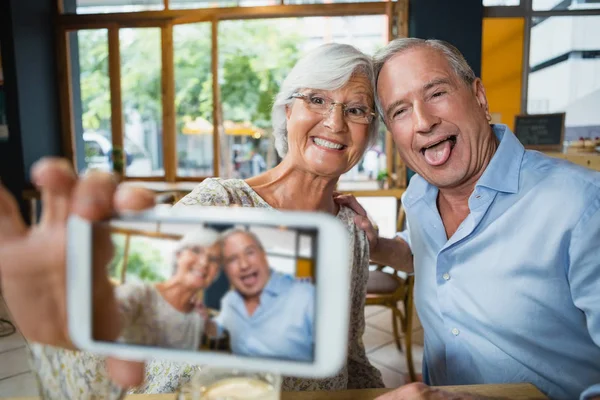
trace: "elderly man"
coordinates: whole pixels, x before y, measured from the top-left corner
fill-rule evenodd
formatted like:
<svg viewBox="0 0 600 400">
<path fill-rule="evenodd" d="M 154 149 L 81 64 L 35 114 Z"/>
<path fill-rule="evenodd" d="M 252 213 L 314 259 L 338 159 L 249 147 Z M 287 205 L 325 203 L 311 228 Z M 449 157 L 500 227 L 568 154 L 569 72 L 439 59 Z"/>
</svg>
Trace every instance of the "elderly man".
<svg viewBox="0 0 600 400">
<path fill-rule="evenodd" d="M 314 286 L 310 283 L 296 281 L 293 277 L 271 270 L 263 247 L 258 238 L 251 232 L 240 230 L 232 230 L 224 233 L 221 241 L 224 270 L 234 289 L 228 292 L 221 301 L 221 311 L 217 318 L 209 325 L 208 332 L 218 337 L 224 328 L 230 333 L 232 353 L 239 355 L 269 357 L 299 361 L 312 361 L 314 357 L 314 305 L 315 295 Z"/>
<path fill-rule="evenodd" d="M 525 148 L 506 125 L 491 125 L 485 89 L 457 49 L 445 42 L 410 38 L 395 40 L 375 55 L 377 79 L 378 108 L 405 163 L 416 172 L 402 200 L 407 216 L 407 229 L 399 234 L 397 240 L 379 238 L 362 211 L 356 222 L 367 232 L 371 242 L 373 260 L 415 272 L 415 304 L 425 332 L 423 378 L 430 385 L 530 382 L 552 398 L 576 399 L 600 395 L 600 370 L 600 174 Z M 450 395 L 421 384 L 412 384 L 385 395 L 385 399 L 422 398 L 445 398 Z M 354 199 L 346 197 L 339 200 L 360 209 Z"/>
</svg>

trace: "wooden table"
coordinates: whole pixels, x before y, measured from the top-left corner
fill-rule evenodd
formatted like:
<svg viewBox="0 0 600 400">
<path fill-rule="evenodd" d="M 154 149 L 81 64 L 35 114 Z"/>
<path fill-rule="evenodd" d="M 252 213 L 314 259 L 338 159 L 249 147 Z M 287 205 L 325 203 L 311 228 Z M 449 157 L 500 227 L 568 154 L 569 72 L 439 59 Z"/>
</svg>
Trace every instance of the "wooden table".
<svg viewBox="0 0 600 400">
<path fill-rule="evenodd" d="M 488 396 L 494 398 L 501 398 L 515 400 L 535 400 L 548 399 L 536 388 L 530 384 L 490 384 L 485 385 L 447 386 L 442 388 L 447 391 L 465 393 Z M 392 389 L 364 389 L 360 390 L 334 391 L 332 392 L 325 391 L 313 392 L 283 392 L 281 396 L 281 400 L 372 400 Z M 159 394 L 157 395 L 131 395 L 126 397 L 126 400 L 174 400 L 176 395 L 168 394 Z M 7 398 L 6 400 L 40 400 L 36 397 Z"/>
</svg>

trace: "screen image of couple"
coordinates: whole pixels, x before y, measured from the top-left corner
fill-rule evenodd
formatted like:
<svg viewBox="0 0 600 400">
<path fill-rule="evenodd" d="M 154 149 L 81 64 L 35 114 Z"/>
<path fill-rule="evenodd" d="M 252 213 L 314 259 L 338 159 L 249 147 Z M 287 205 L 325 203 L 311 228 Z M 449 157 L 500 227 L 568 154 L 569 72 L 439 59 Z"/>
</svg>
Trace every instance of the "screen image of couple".
<svg viewBox="0 0 600 400">
<path fill-rule="evenodd" d="M 112 221 L 102 229 L 110 229 L 114 251 L 107 270 L 115 291 L 122 319 L 126 325 L 119 342 L 135 345 L 201 351 L 216 351 L 242 356 L 309 362 L 314 361 L 314 321 L 316 301 L 315 285 L 318 230 L 281 226 L 251 225 L 185 224 Z"/>
</svg>

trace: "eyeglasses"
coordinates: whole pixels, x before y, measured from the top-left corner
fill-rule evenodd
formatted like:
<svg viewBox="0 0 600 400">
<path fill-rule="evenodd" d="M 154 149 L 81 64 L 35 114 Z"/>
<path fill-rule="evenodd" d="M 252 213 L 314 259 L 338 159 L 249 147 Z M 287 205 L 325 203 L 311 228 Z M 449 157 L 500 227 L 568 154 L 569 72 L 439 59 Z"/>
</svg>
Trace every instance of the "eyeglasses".
<svg viewBox="0 0 600 400">
<path fill-rule="evenodd" d="M 376 115 L 368 106 L 361 104 L 347 104 L 336 102 L 331 99 L 320 94 L 310 93 L 312 94 L 305 94 L 296 92 L 291 95 L 291 98 L 297 98 L 303 100 L 307 106 L 308 109 L 316 113 L 326 116 L 330 114 L 336 105 L 341 105 L 344 117 L 349 122 L 364 124 L 370 124 Z"/>
</svg>

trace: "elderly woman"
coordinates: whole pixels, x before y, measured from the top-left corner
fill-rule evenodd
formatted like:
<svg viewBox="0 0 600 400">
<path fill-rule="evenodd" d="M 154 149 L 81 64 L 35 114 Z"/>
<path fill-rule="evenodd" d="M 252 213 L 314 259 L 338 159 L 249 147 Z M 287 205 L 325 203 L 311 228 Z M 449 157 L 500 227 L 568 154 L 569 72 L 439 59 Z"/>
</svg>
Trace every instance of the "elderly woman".
<svg viewBox="0 0 600 400">
<path fill-rule="evenodd" d="M 329 44 L 321 46 L 300 59 L 284 81 L 274 103 L 272 117 L 276 149 L 283 160 L 280 164 L 260 175 L 245 180 L 212 178 L 204 181 L 192 192 L 181 200 L 175 207 L 212 206 L 230 206 L 257 207 L 273 209 L 323 211 L 337 216 L 348 228 L 352 249 L 351 281 L 351 317 L 347 363 L 337 376 L 319 380 L 285 378 L 283 390 L 338 390 L 350 388 L 383 387 L 379 371 L 370 364 L 366 356 L 362 340 L 364 329 L 364 307 L 369 258 L 369 246 L 365 233 L 354 224 L 355 213 L 349 208 L 337 204 L 334 200 L 334 191 L 339 178 L 359 162 L 368 145 L 373 141 L 378 129 L 378 121 L 374 113 L 373 73 L 370 58 L 350 45 Z"/>
<path fill-rule="evenodd" d="M 144 283 L 128 283 L 118 286 L 115 291 L 124 327 L 121 340 L 127 343 L 132 343 L 183 349 L 198 350 L 204 329 L 204 319 L 198 312 L 192 312 L 200 306 L 197 298 L 198 292 L 208 287 L 214 280 L 220 267 L 220 255 L 219 234 L 212 229 L 202 228 L 187 233 L 176 245 L 173 274 L 168 280 L 153 285 Z"/>
<path fill-rule="evenodd" d="M 300 59 L 283 83 L 273 108 L 273 128 L 276 138 L 276 147 L 283 160 L 278 166 L 246 181 L 238 180 L 207 179 L 175 207 L 216 206 L 237 206 L 287 210 L 303 210 L 322 211 L 337 216 L 347 227 L 351 242 L 351 316 L 347 363 L 336 376 L 318 380 L 288 377 L 284 379 L 283 390 L 334 390 L 383 386 L 379 371 L 368 362 L 362 341 L 364 326 L 364 307 L 369 257 L 369 246 L 366 235 L 354 223 L 355 212 L 334 202 L 334 190 L 339 177 L 358 163 L 368 145 L 376 135 L 378 124 L 374 111 L 374 75 L 370 58 L 349 45 L 331 44 L 321 46 Z M 41 187 L 47 208 L 40 227 L 29 234 L 19 219 L 16 206 L 6 191 L 0 190 L 0 240 L 10 240 L 13 245 L 0 248 L 0 260 L 10 260 L 15 262 L 0 262 L 3 284 L 12 290 L 4 295 L 24 335 L 31 340 L 47 344 L 34 346 L 34 360 L 38 377 L 48 399 L 73 397 L 82 398 L 95 391 L 105 391 L 104 371 L 80 353 L 64 351 L 50 345 L 73 349 L 65 330 L 64 305 L 49 313 L 36 312 L 40 301 L 26 296 L 37 285 L 47 284 L 47 280 L 28 281 L 19 274 L 25 264 L 30 271 L 41 270 L 55 281 L 64 280 L 64 253 L 53 248 L 55 259 L 37 259 L 29 257 L 22 245 L 38 238 L 37 246 L 50 237 L 65 239 L 52 230 L 63 230 L 70 203 L 71 211 L 94 221 L 112 214 L 113 209 L 142 209 L 151 205 L 152 201 L 147 192 L 134 189 L 122 189 L 113 197 L 115 186 L 105 175 L 95 174 L 77 182 L 66 164 L 51 159 L 39 165 L 33 171 L 34 182 Z M 173 392 L 188 379 L 194 367 L 163 362 L 154 364 L 146 369 L 145 384 L 135 391 L 148 392 Z M 103 299 L 102 307 L 96 311 L 98 320 L 103 321 L 101 335 L 110 338 L 115 337 L 123 328 L 117 323 L 112 323 L 115 310 L 114 299 L 106 284 L 98 280 L 94 295 Z M 108 359 L 111 376 L 119 385 L 125 386 L 139 383 L 143 379 L 139 366 Z M 49 304 L 64 304 L 64 287 L 57 285 L 48 292 Z M 42 322 L 49 328 L 42 333 L 36 327 Z M 66 369 L 59 369 L 59 365 L 67 365 Z"/>
</svg>

